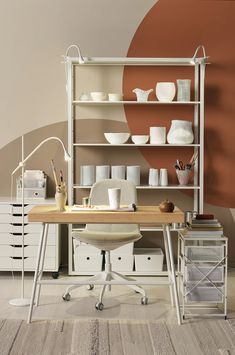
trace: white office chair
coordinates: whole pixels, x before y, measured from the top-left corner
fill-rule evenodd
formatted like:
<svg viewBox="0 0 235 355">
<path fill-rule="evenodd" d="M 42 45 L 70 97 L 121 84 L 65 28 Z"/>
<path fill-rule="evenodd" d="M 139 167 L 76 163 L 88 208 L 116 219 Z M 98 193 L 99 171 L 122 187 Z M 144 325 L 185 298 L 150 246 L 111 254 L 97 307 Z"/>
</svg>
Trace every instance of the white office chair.
<svg viewBox="0 0 235 355">
<path fill-rule="evenodd" d="M 141 304 L 147 304 L 148 300 L 144 290 L 140 286 L 134 285 L 128 285 L 128 281 L 136 281 L 112 270 L 112 266 L 110 260 L 110 251 L 129 243 L 139 240 L 142 236 L 139 230 L 139 226 L 134 224 L 87 224 L 84 231 L 79 231 L 73 232 L 73 237 L 82 242 L 84 242 L 105 251 L 105 271 L 99 273 L 88 279 L 87 283 L 90 290 L 95 286 L 91 283 L 94 281 L 101 280 L 111 281 L 112 280 L 124 280 L 127 282 L 124 284 L 142 295 Z M 108 196 L 108 188 L 121 188 L 121 204 L 128 205 L 133 203 L 136 204 L 136 187 L 132 182 L 125 180 L 108 179 L 97 182 L 93 186 L 90 194 L 91 200 L 93 205 L 109 205 Z M 107 286 L 110 291 L 111 285 L 103 285 L 100 294 L 98 303 L 95 306 L 97 310 L 102 310 L 104 306 L 102 301 L 106 287 Z M 68 287 L 63 297 L 64 301 L 69 301 L 71 299 L 70 292 L 71 291 L 80 286 L 81 285 L 75 285 Z"/>
</svg>

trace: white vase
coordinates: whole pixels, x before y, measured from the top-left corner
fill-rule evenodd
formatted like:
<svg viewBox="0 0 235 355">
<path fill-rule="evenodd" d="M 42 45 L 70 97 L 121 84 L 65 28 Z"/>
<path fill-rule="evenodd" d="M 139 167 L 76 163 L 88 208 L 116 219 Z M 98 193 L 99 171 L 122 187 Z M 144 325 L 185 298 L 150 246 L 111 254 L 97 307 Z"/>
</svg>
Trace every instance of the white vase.
<svg viewBox="0 0 235 355">
<path fill-rule="evenodd" d="M 99 180 L 109 179 L 110 177 L 110 166 L 106 165 L 108 166 L 103 165 L 105 166 L 96 166 L 96 182 L 101 181 Z"/>
<path fill-rule="evenodd" d="M 160 171 L 160 185 L 163 186 L 167 186 L 168 184 L 168 173 L 167 169 L 163 168 L 161 168 Z"/>
<path fill-rule="evenodd" d="M 165 144 L 166 142 L 166 127 L 150 127 L 150 144 Z"/>
<path fill-rule="evenodd" d="M 125 179 L 125 173 L 126 169 L 125 166 L 112 166 L 111 169 L 111 178 L 114 179 Z"/>
<path fill-rule="evenodd" d="M 194 137 L 193 131 L 192 128 L 192 122 L 183 120 L 172 120 L 170 129 L 167 135 L 167 142 L 170 144 L 189 144 L 193 143 Z"/>
<path fill-rule="evenodd" d="M 148 181 L 150 186 L 158 186 L 159 183 L 158 170 L 159 169 L 151 168 L 149 170 L 149 177 Z"/>
<path fill-rule="evenodd" d="M 136 186 L 140 185 L 140 166 L 127 166 L 127 180 L 132 181 Z"/>
<path fill-rule="evenodd" d="M 159 101 L 164 102 L 170 102 L 174 99 L 176 91 L 175 84 L 172 82 L 160 82 L 156 84 L 156 96 Z"/>
<path fill-rule="evenodd" d="M 178 79 L 177 82 L 177 101 L 190 101 L 190 92 L 191 80 L 189 79 Z"/>
<path fill-rule="evenodd" d="M 80 168 L 80 184 L 83 186 L 92 186 L 94 184 L 95 180 L 95 167 L 92 165 L 82 165 Z"/>
</svg>

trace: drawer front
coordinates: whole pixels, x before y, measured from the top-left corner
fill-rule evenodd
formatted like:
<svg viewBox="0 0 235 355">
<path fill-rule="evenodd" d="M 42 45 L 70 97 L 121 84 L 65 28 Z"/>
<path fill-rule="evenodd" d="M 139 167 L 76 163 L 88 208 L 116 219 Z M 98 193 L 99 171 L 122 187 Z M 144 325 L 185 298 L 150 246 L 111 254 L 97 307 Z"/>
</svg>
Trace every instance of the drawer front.
<svg viewBox="0 0 235 355">
<path fill-rule="evenodd" d="M 21 224 L 17 224 L 3 223 L 4 224 L 0 224 L 0 233 L 22 233 L 22 226 Z M 40 223 L 28 223 L 30 224 L 25 224 L 24 229 L 24 233 L 40 233 L 42 229 L 42 224 Z M 54 224 L 50 224 L 49 227 L 49 233 L 55 233 L 56 229 L 56 225 Z"/>
<path fill-rule="evenodd" d="M 206 275 L 210 272 L 209 276 L 208 274 L 208 280 L 207 278 L 204 279 L 204 282 L 208 282 L 209 278 L 212 282 L 224 282 L 224 269 L 222 266 L 218 267 L 211 272 L 209 271 L 213 269 L 213 264 L 210 266 L 201 266 L 197 265 L 197 269 L 196 267 L 192 265 L 188 265 L 186 268 L 186 280 L 189 281 L 200 281 L 204 276 L 202 275 Z"/>
<path fill-rule="evenodd" d="M 13 205 L 12 208 L 12 214 L 22 214 L 22 206 L 20 205 Z M 25 205 L 24 208 L 24 214 L 28 214 L 30 210 L 35 206 L 33 205 Z"/>
<path fill-rule="evenodd" d="M 0 214 L 11 214 L 12 212 L 12 206 L 8 204 L 0 204 Z"/>
<path fill-rule="evenodd" d="M 0 257 L 0 270 L 13 271 L 21 270 L 22 268 L 22 261 L 19 257 L 19 259 L 14 259 L 10 257 Z M 34 271 L 36 266 L 36 258 L 34 257 L 27 257 L 29 258 L 25 258 L 24 263 L 25 271 Z M 53 271 L 57 270 L 56 267 L 56 262 L 55 258 L 45 258 L 44 269 L 44 271 Z"/>
<path fill-rule="evenodd" d="M 187 301 L 198 302 L 208 302 L 217 303 L 223 302 L 223 291 L 224 291 L 223 287 L 218 287 L 219 290 L 215 289 L 217 288 L 209 287 L 200 287 L 198 286 L 187 295 Z M 188 287 L 187 286 L 187 291 L 191 290 Z"/>
<path fill-rule="evenodd" d="M 0 257 L 21 257 L 22 255 L 22 247 L 15 246 L 9 245 L 1 245 L 0 248 Z M 37 255 L 38 247 L 36 246 L 29 245 L 24 247 L 24 256 L 27 257 L 36 257 Z M 56 254 L 56 250 L 55 246 L 47 246 L 46 251 L 46 257 L 55 258 Z"/>
<path fill-rule="evenodd" d="M 192 261 L 196 261 L 213 262 L 217 262 L 221 260 L 224 256 L 224 250 L 223 246 L 201 246 L 203 247 L 195 246 L 186 246 L 185 248 L 186 256 Z"/>
<path fill-rule="evenodd" d="M 10 233 L 0 233 L 0 247 L 1 249 L 1 245 L 21 245 L 22 243 L 22 238 L 21 234 L 19 235 L 16 234 L 14 235 Z M 30 234 L 25 234 L 24 239 L 24 244 L 27 245 L 34 245 L 38 246 L 40 237 L 40 235 L 38 232 L 37 234 L 29 233 Z M 57 244 L 56 237 L 55 233 L 51 234 L 49 232 L 47 240 L 47 245 L 55 245 Z"/>
</svg>

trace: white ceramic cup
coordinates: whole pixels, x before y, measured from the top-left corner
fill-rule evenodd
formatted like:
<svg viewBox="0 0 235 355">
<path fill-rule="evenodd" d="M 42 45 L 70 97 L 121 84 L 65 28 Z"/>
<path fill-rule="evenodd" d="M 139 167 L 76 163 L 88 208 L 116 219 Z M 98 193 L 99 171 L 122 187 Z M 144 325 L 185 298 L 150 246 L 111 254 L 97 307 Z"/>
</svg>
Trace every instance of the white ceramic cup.
<svg viewBox="0 0 235 355">
<path fill-rule="evenodd" d="M 140 166 L 127 166 L 127 180 L 132 181 L 136 186 L 140 185 Z"/>
<path fill-rule="evenodd" d="M 109 93 L 108 96 L 109 101 L 114 101 L 112 102 L 118 101 L 122 101 L 123 99 L 123 94 L 115 93 Z"/>
<path fill-rule="evenodd" d="M 163 168 L 161 168 L 160 171 L 160 185 L 163 186 L 167 186 L 168 184 L 168 173 L 167 169 Z"/>
<path fill-rule="evenodd" d="M 158 186 L 159 183 L 158 170 L 159 169 L 151 168 L 149 170 L 149 185 L 152 186 Z"/>
<path fill-rule="evenodd" d="M 111 178 L 110 177 L 110 166 L 106 165 L 102 165 L 104 166 L 96 166 L 96 182 L 102 180 Z"/>
<path fill-rule="evenodd" d="M 80 184 L 83 186 L 92 186 L 94 184 L 95 180 L 95 167 L 92 165 L 83 165 L 81 166 L 80 167 Z"/>
<path fill-rule="evenodd" d="M 110 209 L 118 209 L 120 208 L 120 204 L 121 190 L 120 188 L 109 188 L 108 191 L 109 205 Z"/>
<path fill-rule="evenodd" d="M 150 144 L 165 144 L 166 142 L 166 127 L 150 127 Z"/>
<path fill-rule="evenodd" d="M 112 166 L 111 169 L 111 178 L 114 179 L 125 179 L 125 170 L 126 170 L 125 166 Z"/>
</svg>

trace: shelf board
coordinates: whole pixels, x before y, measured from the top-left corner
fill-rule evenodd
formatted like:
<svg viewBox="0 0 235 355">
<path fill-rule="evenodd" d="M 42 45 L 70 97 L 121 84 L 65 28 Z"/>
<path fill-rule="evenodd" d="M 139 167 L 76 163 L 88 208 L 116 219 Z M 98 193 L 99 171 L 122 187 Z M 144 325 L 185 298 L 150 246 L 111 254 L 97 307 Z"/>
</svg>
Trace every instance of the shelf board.
<svg viewBox="0 0 235 355">
<path fill-rule="evenodd" d="M 144 189 L 148 190 L 163 189 L 167 189 L 176 190 L 180 189 L 187 190 L 199 190 L 200 188 L 199 186 L 189 185 L 177 185 L 159 186 L 155 186 L 143 185 L 139 185 L 141 186 L 136 186 L 136 189 Z M 73 189 L 91 189 L 92 186 L 87 186 L 79 185 L 75 184 L 74 186 L 73 184 Z"/>
<path fill-rule="evenodd" d="M 154 276 L 168 276 L 168 272 L 166 271 L 154 271 L 156 272 L 151 271 L 145 272 L 131 271 L 122 272 L 122 273 L 128 276 Z M 88 271 L 86 272 L 73 271 L 69 274 L 72 276 L 72 275 L 81 276 L 91 276 L 97 273 L 97 272 Z"/>
<path fill-rule="evenodd" d="M 74 143 L 73 146 L 76 147 L 126 147 L 127 148 L 132 147 L 200 147 L 200 144 L 148 144 L 150 143 L 144 144 L 137 144 L 129 143 L 119 144 L 101 143 Z"/>
<path fill-rule="evenodd" d="M 110 106 L 117 105 L 121 105 L 125 104 L 130 105 L 196 105 L 200 104 L 200 101 L 175 101 L 167 102 L 153 101 L 139 102 L 135 100 L 127 101 L 106 101 L 108 100 L 102 101 L 90 101 L 74 100 L 73 103 L 73 105 L 97 105 L 101 106 L 112 105 Z"/>
</svg>

